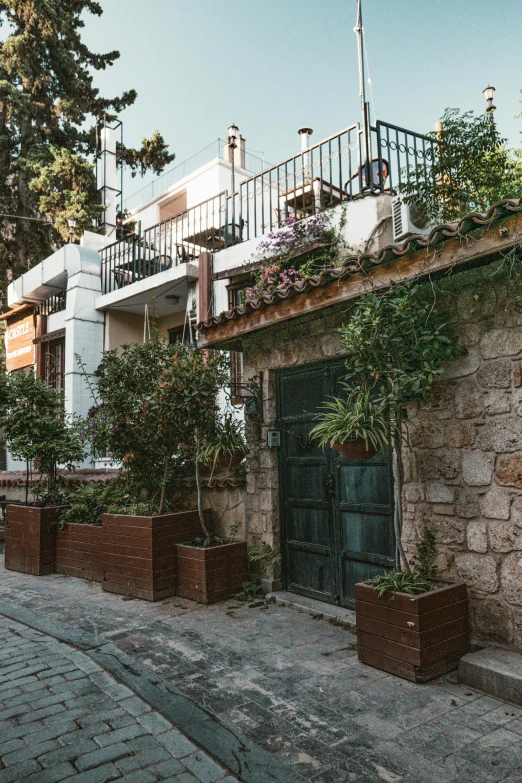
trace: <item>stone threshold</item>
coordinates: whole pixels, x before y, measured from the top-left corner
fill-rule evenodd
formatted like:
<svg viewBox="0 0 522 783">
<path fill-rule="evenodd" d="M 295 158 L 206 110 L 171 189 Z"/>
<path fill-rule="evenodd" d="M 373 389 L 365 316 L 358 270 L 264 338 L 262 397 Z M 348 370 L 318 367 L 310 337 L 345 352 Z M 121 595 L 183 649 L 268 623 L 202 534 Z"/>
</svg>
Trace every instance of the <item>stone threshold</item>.
<svg viewBox="0 0 522 783">
<path fill-rule="evenodd" d="M 514 651 L 490 646 L 465 655 L 460 661 L 458 671 L 458 680 L 462 683 L 500 699 L 522 706 L 522 655 Z"/>
<path fill-rule="evenodd" d="M 337 624 L 342 625 L 351 630 L 355 630 L 356 622 L 355 612 L 352 610 L 287 591 L 277 591 L 269 593 L 266 597 L 267 600 L 274 600 L 278 604 L 306 612 L 316 618 L 323 618 Z"/>
</svg>

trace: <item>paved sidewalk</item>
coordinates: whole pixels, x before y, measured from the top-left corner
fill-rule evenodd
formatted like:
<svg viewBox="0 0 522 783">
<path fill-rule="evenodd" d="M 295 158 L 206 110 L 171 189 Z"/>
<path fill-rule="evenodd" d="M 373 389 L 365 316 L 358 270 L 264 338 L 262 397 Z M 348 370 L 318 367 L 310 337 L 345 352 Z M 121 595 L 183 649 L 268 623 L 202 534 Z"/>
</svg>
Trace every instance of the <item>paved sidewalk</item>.
<svg viewBox="0 0 522 783">
<path fill-rule="evenodd" d="M 0 558 L 0 601 L 26 607 L 46 618 L 58 620 L 109 641 L 218 717 L 221 721 L 265 748 L 274 757 L 314 783 L 522 783 L 522 709 L 455 683 L 450 676 L 425 685 L 415 685 L 357 663 L 354 634 L 327 621 L 287 607 L 263 604 L 250 608 L 230 602 L 207 607 L 177 597 L 152 604 L 103 593 L 100 585 L 58 575 L 37 578 L 3 570 Z"/>
<path fill-rule="evenodd" d="M 0 616 L 0 783 L 103 783 L 108 780 L 123 783 L 197 783 L 235 783 L 237 779 L 229 774 L 129 689 L 115 680 L 85 654 L 21 624 Z"/>
</svg>

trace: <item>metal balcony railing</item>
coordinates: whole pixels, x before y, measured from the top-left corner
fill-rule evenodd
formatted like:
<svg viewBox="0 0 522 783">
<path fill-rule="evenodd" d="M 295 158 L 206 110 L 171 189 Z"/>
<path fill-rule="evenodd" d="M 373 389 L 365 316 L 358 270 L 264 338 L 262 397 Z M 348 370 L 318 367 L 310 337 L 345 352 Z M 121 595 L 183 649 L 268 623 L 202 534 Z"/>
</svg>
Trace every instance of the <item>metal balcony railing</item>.
<svg viewBox="0 0 522 783">
<path fill-rule="evenodd" d="M 66 308 L 66 291 L 64 291 L 53 295 L 39 305 L 38 310 L 39 314 L 47 316 L 65 310 Z"/>
<path fill-rule="evenodd" d="M 241 183 L 234 193 L 223 192 L 142 232 L 139 223 L 135 235 L 116 242 L 102 250 L 102 291 L 107 292 L 118 289 L 182 263 L 196 261 L 202 251 L 218 252 L 232 245 L 255 238 L 284 225 L 290 217 L 300 220 L 327 208 L 371 194 L 388 193 L 392 195 L 412 176 L 417 176 L 420 165 L 428 173 L 436 154 L 437 144 L 433 139 L 378 120 L 366 139 L 359 124 L 355 124 L 275 166 L 271 166 Z"/>
</svg>

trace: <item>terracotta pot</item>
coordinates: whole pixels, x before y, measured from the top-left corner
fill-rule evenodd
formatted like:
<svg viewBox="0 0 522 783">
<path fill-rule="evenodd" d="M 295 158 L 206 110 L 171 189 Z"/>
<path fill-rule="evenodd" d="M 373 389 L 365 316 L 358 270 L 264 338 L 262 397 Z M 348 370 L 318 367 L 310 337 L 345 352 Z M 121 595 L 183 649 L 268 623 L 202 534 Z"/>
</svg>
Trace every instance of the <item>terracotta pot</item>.
<svg viewBox="0 0 522 783">
<path fill-rule="evenodd" d="M 374 457 L 378 453 L 379 449 L 368 443 L 368 449 L 363 439 L 355 439 L 353 440 L 348 440 L 342 443 L 338 442 L 334 444 L 335 449 L 344 457 L 347 459 L 356 460 L 368 460 Z"/>
<path fill-rule="evenodd" d="M 178 595 L 207 604 L 228 599 L 241 590 L 243 582 L 248 579 L 248 558 L 246 542 L 236 542 L 207 548 L 199 547 L 183 544 L 177 544 L 176 549 L 178 569 Z"/>
<path fill-rule="evenodd" d="M 433 590 L 417 595 L 389 591 L 380 597 L 376 588 L 366 583 L 355 584 L 356 623 L 358 642 L 358 657 L 361 662 L 414 682 L 424 682 L 441 675 L 456 667 L 460 658 L 470 650 L 468 608 L 466 585 L 462 583 L 439 582 Z"/>
<path fill-rule="evenodd" d="M 239 465 L 243 460 L 245 455 L 241 452 L 238 451 L 231 454 L 220 455 L 217 459 L 216 463 L 216 467 L 226 470 L 230 470 L 230 469 Z"/>
</svg>

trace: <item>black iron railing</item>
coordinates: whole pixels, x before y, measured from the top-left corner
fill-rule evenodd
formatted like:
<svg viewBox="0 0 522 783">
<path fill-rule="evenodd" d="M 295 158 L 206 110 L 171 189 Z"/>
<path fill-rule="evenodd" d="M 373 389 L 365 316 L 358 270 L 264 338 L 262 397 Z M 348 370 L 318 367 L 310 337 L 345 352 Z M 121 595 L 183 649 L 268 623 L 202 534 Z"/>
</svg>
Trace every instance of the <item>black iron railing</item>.
<svg viewBox="0 0 522 783">
<path fill-rule="evenodd" d="M 436 143 L 430 138 L 378 120 L 366 138 L 359 124 L 355 124 L 294 156 L 243 181 L 234 193 L 224 192 L 144 231 L 138 225 L 136 234 L 102 249 L 102 291 L 107 292 L 118 289 L 183 263 L 196 261 L 202 251 L 218 252 L 234 244 L 258 237 L 286 224 L 289 218 L 299 220 L 341 203 L 359 198 L 369 193 L 386 193 L 393 195 L 420 165 L 430 167 L 436 152 Z"/>
<path fill-rule="evenodd" d="M 39 305 L 38 310 L 40 315 L 49 315 L 66 310 L 66 290 L 50 297 Z"/>
</svg>

